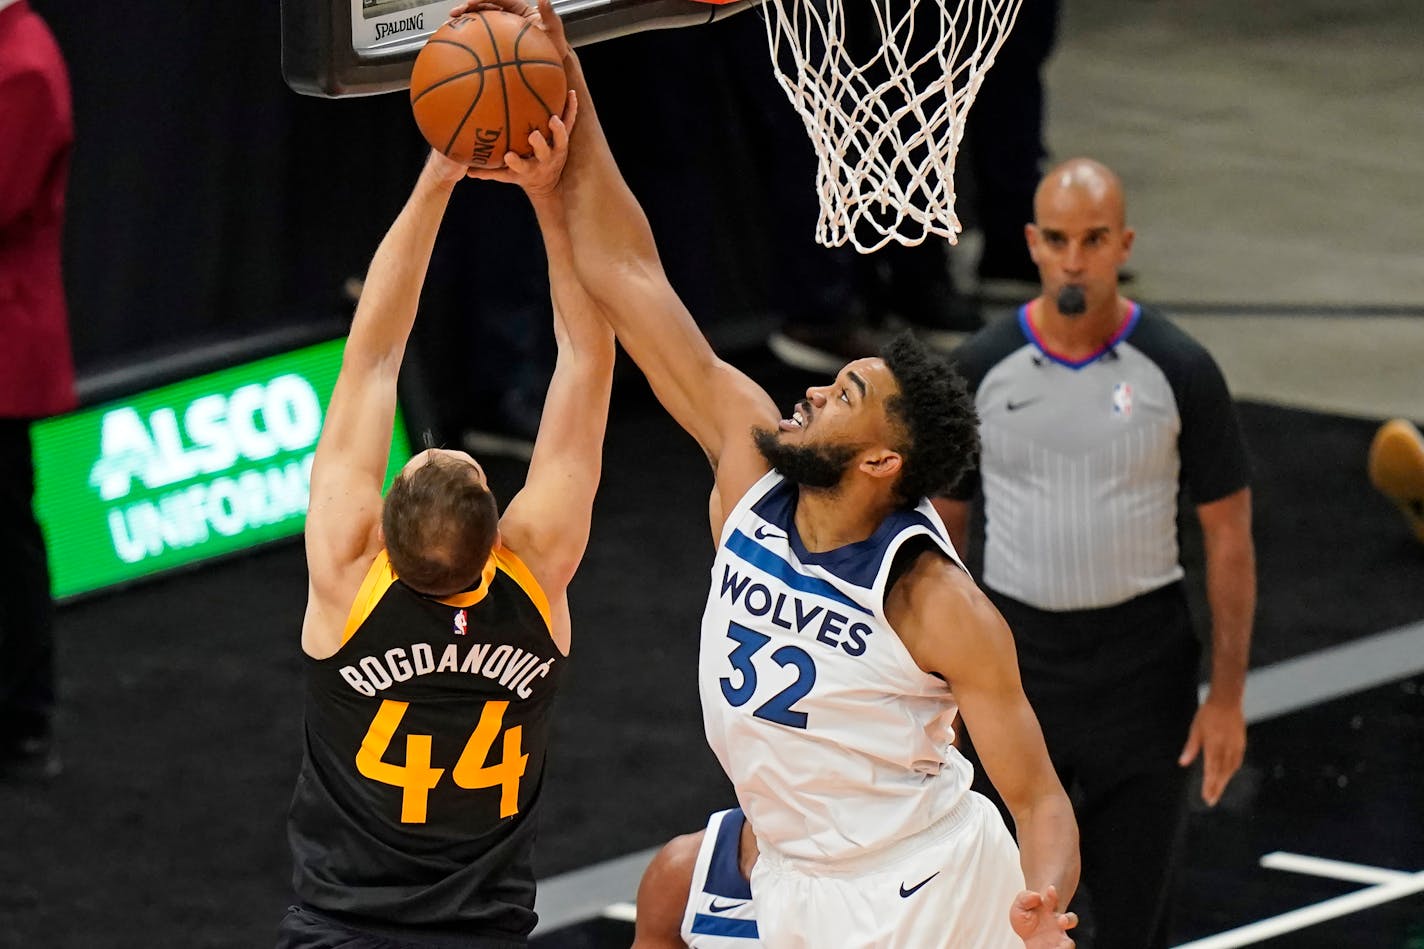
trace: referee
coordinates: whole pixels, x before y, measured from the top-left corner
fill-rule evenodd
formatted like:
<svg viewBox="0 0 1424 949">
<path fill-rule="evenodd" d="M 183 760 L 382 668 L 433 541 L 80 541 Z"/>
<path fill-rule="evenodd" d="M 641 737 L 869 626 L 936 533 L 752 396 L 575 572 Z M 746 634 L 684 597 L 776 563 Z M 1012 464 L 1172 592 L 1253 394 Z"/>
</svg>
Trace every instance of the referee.
<svg viewBox="0 0 1424 949">
<path fill-rule="evenodd" d="M 1012 320 L 997 321 L 968 340 L 953 357 L 969 382 L 981 421 L 982 455 L 979 468 L 936 504 L 958 549 L 966 550 L 971 501 L 981 492 L 987 518 L 982 582 L 1013 630 L 1026 694 L 1038 715 L 1053 763 L 1074 800 L 1081 836 L 1083 878 L 1096 922 L 1096 949 L 1153 949 L 1166 946 L 1173 872 L 1185 825 L 1188 764 L 1204 758 L 1203 799 L 1213 806 L 1242 761 L 1245 744 L 1243 694 L 1256 592 L 1247 465 L 1238 420 L 1220 371 L 1207 351 L 1160 315 L 1119 295 L 1117 271 L 1129 256 L 1135 232 L 1126 227 L 1122 185 L 1113 171 L 1094 161 L 1076 158 L 1055 168 L 1040 183 L 1026 236 L 1043 288 Z M 1179 489 L 1186 491 L 1203 527 L 1212 631 L 1211 685 L 1205 701 L 1197 705 L 1199 650 L 1184 595 L 1176 525 Z"/>
</svg>

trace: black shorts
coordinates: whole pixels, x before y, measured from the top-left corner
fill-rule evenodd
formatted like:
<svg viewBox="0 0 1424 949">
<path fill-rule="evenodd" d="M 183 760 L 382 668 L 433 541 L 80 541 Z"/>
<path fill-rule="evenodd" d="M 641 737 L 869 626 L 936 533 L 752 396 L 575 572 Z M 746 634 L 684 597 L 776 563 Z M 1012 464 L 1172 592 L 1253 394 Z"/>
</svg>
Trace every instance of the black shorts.
<svg viewBox="0 0 1424 949">
<path fill-rule="evenodd" d="M 295 905 L 290 907 L 278 927 L 277 949 L 527 949 L 528 941 L 521 938 L 472 934 L 439 934 L 391 925 L 348 922 L 309 907 Z"/>
<path fill-rule="evenodd" d="M 1124 772 L 1174 768 L 1198 705 L 1197 694 L 1201 648 L 1194 631 L 1182 584 L 1174 583 L 1118 605 L 1099 609 L 1058 612 L 1043 611 L 992 591 L 987 591 L 1013 631 L 1025 693 L 1034 709 L 1054 763 Z"/>
</svg>

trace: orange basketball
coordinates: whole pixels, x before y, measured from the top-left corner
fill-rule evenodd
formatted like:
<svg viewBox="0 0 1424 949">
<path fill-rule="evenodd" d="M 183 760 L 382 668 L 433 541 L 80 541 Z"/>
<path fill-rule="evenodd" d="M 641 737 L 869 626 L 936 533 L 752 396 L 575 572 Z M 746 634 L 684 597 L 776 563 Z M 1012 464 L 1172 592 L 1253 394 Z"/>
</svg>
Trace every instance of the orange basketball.
<svg viewBox="0 0 1424 949">
<path fill-rule="evenodd" d="M 549 137 L 549 118 L 562 111 L 568 90 L 563 64 L 552 43 L 541 30 L 520 16 L 501 11 L 480 11 L 452 20 L 434 33 L 418 55 L 411 75 L 410 92 L 415 121 L 426 140 L 436 149 L 456 161 L 482 168 L 501 168 L 506 151 L 525 156 L 532 154 L 527 139 L 535 129 Z"/>
</svg>

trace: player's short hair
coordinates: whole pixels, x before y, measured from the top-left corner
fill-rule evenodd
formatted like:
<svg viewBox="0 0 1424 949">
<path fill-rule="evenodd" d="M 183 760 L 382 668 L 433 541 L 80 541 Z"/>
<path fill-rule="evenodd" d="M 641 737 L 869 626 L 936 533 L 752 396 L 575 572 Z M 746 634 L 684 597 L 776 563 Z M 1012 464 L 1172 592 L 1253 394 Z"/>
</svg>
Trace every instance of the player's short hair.
<svg viewBox="0 0 1424 949">
<path fill-rule="evenodd" d="M 902 472 L 896 487 L 901 501 L 912 506 L 923 497 L 933 497 L 949 491 L 977 462 L 980 446 L 977 412 L 962 376 L 944 359 L 907 331 L 890 340 L 880 354 L 898 383 L 899 392 L 885 401 L 900 442 L 892 447 L 902 455 Z"/>
<path fill-rule="evenodd" d="M 408 586 L 420 593 L 436 596 L 448 595 L 467 589 L 479 579 L 497 538 L 498 506 L 491 492 L 478 481 L 474 469 L 469 465 L 433 454 L 427 462 L 400 474 L 392 484 L 383 502 L 382 525 L 386 547 L 393 571 Z"/>
</svg>

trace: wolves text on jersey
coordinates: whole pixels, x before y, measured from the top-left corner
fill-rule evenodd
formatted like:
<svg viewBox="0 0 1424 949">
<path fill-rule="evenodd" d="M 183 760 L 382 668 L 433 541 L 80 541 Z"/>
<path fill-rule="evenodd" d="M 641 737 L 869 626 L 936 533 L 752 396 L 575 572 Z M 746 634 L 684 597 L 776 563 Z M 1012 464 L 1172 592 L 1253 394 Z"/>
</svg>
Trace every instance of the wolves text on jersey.
<svg viewBox="0 0 1424 949">
<path fill-rule="evenodd" d="M 719 596 L 729 601 L 754 617 L 765 617 L 773 625 L 802 634 L 811 635 L 819 642 L 827 646 L 840 649 L 852 657 L 860 656 L 866 652 L 866 640 L 875 630 L 864 622 L 852 622 L 849 616 L 823 606 L 811 604 L 792 593 L 781 591 L 774 593 L 765 583 L 753 582 L 751 577 L 743 576 L 725 564 Z"/>
<path fill-rule="evenodd" d="M 536 681 L 548 675 L 555 659 L 550 658 L 541 662 L 539 656 L 507 644 L 494 645 L 489 643 L 447 644 L 437 663 L 430 643 L 414 643 L 409 648 L 395 647 L 379 655 L 368 655 L 356 662 L 340 668 L 339 673 L 353 689 L 365 696 L 373 696 L 397 682 L 432 673 L 453 672 L 482 676 L 497 681 L 522 698 L 530 698 Z"/>
</svg>

